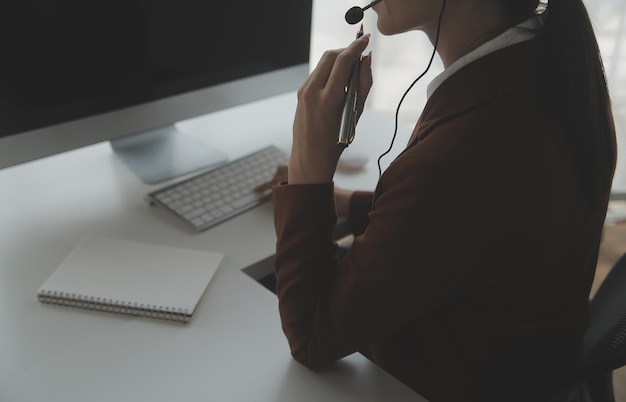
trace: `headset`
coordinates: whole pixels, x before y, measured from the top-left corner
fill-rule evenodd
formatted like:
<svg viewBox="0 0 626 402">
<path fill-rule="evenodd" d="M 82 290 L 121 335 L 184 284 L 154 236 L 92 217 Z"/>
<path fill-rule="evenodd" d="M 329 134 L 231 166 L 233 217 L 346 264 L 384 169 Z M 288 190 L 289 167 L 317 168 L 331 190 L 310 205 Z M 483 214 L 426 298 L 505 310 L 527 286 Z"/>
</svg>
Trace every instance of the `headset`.
<svg viewBox="0 0 626 402">
<path fill-rule="evenodd" d="M 358 6 L 353 7 L 347 11 L 345 16 L 346 22 L 353 25 L 361 21 L 364 15 L 364 11 L 372 7 L 383 0 L 375 0 L 366 6 L 362 8 Z"/>
<path fill-rule="evenodd" d="M 395 126 L 393 135 L 390 146 L 384 153 L 379 156 L 378 161 L 379 181 L 382 175 L 381 162 L 382 158 L 388 154 L 392 149 L 397 135 L 399 114 L 400 108 L 403 102 L 410 91 L 415 85 L 429 70 L 436 54 L 441 28 L 441 24 L 446 6 L 446 0 L 442 0 L 442 7 L 438 19 L 438 23 L 435 42 L 430 59 L 426 68 L 411 84 L 402 96 L 395 113 Z M 362 20 L 366 10 L 381 2 L 383 0 L 373 0 L 366 6 L 362 8 L 358 6 L 354 6 L 347 11 L 345 15 L 346 22 L 350 24 L 356 24 Z"/>
</svg>

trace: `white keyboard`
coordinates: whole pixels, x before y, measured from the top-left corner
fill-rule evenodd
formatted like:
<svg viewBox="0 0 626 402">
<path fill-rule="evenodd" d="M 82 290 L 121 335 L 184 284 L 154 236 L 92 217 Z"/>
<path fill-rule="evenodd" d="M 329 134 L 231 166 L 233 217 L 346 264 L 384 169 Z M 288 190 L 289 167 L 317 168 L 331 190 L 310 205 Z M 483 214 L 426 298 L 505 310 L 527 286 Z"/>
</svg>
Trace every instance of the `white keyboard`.
<svg viewBox="0 0 626 402">
<path fill-rule="evenodd" d="M 268 200 L 271 194 L 260 194 L 254 191 L 255 186 L 267 182 L 273 178 L 278 166 L 288 164 L 288 154 L 272 145 L 212 170 L 204 172 L 185 180 L 152 192 L 146 195 L 146 200 L 151 204 L 163 207 L 194 228 L 199 231 L 205 230 L 260 204 Z"/>
</svg>

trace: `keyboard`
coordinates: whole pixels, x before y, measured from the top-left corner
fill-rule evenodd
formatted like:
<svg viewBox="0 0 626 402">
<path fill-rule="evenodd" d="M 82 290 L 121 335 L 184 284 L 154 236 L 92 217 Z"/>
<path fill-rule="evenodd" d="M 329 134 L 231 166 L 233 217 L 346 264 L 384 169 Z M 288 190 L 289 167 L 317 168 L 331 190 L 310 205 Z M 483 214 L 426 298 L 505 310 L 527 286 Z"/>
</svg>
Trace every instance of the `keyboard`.
<svg viewBox="0 0 626 402">
<path fill-rule="evenodd" d="M 269 200 L 271 193 L 261 194 L 254 191 L 255 187 L 272 179 L 278 166 L 288 164 L 288 154 L 272 145 L 235 160 L 231 161 L 215 169 L 201 173 L 150 193 L 145 196 L 147 202 L 164 208 L 198 231 L 203 231 L 221 223 Z"/>
</svg>

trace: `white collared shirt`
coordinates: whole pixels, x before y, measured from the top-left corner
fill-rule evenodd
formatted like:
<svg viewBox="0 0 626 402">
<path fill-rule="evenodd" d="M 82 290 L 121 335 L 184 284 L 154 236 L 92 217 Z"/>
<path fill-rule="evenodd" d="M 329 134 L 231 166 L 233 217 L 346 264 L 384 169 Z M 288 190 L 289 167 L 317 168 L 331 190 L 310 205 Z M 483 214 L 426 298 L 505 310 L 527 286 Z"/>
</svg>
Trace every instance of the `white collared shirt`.
<svg viewBox="0 0 626 402">
<path fill-rule="evenodd" d="M 430 97 L 434 92 L 445 80 L 463 67 L 474 61 L 491 53 L 515 44 L 532 39 L 537 35 L 538 31 L 543 25 L 543 20 L 542 16 L 535 16 L 507 30 L 498 36 L 490 40 L 458 59 L 430 82 L 427 88 L 427 96 Z"/>
</svg>

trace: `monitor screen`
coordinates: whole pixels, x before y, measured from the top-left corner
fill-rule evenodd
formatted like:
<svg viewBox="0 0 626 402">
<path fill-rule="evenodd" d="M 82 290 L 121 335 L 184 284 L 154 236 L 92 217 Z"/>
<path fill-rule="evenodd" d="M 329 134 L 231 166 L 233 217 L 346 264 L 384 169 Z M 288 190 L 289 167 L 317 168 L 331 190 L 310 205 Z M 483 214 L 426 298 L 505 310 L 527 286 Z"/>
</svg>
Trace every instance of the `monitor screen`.
<svg viewBox="0 0 626 402">
<path fill-rule="evenodd" d="M 253 0 L 210 2 L 191 0 L 99 0 L 95 1 L 61 0 L 24 0 L 4 6 L 0 16 L 0 40 L 3 56 L 0 66 L 0 168 L 98 142 L 142 134 L 151 141 L 158 137 L 167 138 L 167 145 L 180 138 L 173 130 L 173 124 L 181 120 L 296 89 L 308 74 L 311 22 L 311 1 L 277 0 L 270 4 Z M 182 173 L 157 173 L 157 177 L 142 177 L 144 181 L 155 182 Z M 114 144 L 114 149 L 125 159 L 125 144 Z M 205 166 L 208 162 L 207 155 L 200 155 L 200 166 L 191 166 L 191 170 Z M 137 148 L 137 142 L 136 137 L 131 140 L 132 148 Z M 142 168 L 157 171 L 158 166 Z"/>
</svg>

